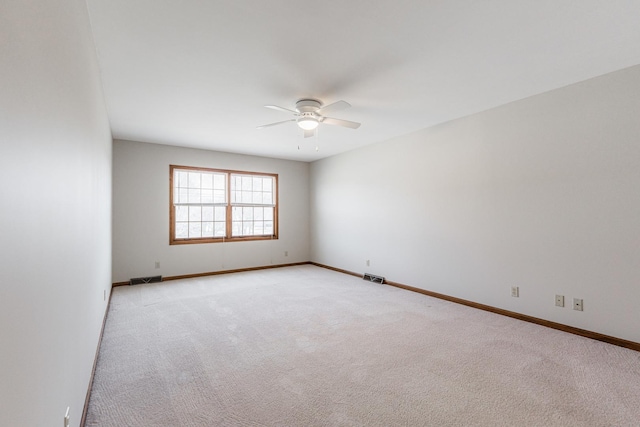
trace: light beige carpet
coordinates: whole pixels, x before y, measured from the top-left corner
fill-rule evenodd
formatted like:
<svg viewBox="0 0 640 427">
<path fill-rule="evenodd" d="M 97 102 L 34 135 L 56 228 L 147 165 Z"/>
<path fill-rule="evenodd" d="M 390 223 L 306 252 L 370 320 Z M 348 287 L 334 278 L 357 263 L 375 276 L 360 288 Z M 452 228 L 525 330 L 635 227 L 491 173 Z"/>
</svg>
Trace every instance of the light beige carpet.
<svg viewBox="0 0 640 427">
<path fill-rule="evenodd" d="M 640 426 L 640 353 L 384 285 L 368 283 L 357 278 L 312 266 L 300 266 L 114 289 L 93 386 L 86 426 L 563 426 Z"/>
</svg>

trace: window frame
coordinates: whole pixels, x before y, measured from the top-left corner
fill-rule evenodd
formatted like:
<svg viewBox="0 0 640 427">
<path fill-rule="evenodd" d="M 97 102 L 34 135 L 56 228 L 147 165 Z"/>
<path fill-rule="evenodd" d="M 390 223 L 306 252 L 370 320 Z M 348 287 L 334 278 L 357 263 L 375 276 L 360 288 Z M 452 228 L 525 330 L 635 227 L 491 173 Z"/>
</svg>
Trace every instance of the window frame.
<svg viewBox="0 0 640 427">
<path fill-rule="evenodd" d="M 248 171 L 243 171 L 190 166 L 170 165 L 169 170 L 169 220 L 170 224 L 169 233 L 169 245 L 216 243 L 246 241 L 273 240 L 278 239 L 279 219 L 278 221 L 279 198 L 278 174 Z M 176 210 L 174 204 L 174 169 L 182 170 L 226 174 L 226 194 L 225 237 L 175 238 L 176 219 Z M 231 202 L 231 178 L 234 174 L 247 176 L 248 175 L 253 176 L 272 177 L 274 182 L 273 190 L 275 193 L 273 199 L 274 204 L 273 209 L 273 234 L 267 235 L 233 236 L 232 232 L 233 220 L 232 213 L 234 205 Z"/>
</svg>

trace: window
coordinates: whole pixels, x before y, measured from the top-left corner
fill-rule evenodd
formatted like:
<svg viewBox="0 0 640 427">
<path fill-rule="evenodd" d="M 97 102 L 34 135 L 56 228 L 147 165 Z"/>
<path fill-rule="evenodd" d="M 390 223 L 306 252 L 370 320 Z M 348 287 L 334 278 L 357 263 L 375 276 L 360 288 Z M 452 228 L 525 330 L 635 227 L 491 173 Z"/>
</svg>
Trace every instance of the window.
<svg viewBox="0 0 640 427">
<path fill-rule="evenodd" d="M 277 239 L 277 174 L 272 174 L 222 170 L 170 165 L 170 244 L 209 243 L 227 241 Z"/>
</svg>

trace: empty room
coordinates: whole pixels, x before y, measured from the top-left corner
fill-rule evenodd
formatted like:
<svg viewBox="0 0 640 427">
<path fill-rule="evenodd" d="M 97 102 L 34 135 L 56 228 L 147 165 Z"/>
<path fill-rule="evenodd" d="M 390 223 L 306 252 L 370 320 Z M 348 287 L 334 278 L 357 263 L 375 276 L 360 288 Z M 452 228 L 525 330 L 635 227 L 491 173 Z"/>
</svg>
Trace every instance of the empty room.
<svg viewBox="0 0 640 427">
<path fill-rule="evenodd" d="M 476 1 L 333 1 L 3 0 L 0 4 L 0 220 L 0 426 L 636 426 L 640 417 L 640 67 L 640 2 L 634 0 Z"/>
</svg>

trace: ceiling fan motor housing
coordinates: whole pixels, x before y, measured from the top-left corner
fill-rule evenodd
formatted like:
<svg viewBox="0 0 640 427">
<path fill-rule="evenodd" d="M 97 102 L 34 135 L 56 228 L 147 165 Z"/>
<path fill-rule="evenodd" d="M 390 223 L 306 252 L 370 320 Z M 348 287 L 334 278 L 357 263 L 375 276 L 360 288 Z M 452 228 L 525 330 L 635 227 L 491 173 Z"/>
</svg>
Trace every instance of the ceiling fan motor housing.
<svg viewBox="0 0 640 427">
<path fill-rule="evenodd" d="M 314 99 L 300 99 L 296 104 L 296 110 L 300 113 L 313 113 L 320 109 L 323 104 L 319 101 Z"/>
</svg>

